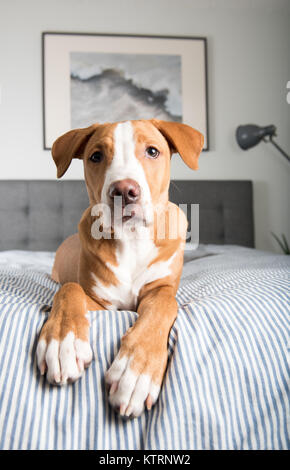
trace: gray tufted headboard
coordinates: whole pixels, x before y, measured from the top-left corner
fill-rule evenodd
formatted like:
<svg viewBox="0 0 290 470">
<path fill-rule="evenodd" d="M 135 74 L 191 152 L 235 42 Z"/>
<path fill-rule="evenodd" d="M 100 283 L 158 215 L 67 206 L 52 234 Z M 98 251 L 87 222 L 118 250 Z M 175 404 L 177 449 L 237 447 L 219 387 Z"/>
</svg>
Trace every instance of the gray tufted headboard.
<svg viewBox="0 0 290 470">
<path fill-rule="evenodd" d="M 208 181 L 204 180 L 193 181 L 191 180 L 182 180 L 178 181 L 172 181 L 170 187 L 170 200 L 177 204 L 199 204 L 199 221 L 200 243 L 209 244 L 232 244 L 250 247 L 254 247 L 254 229 L 253 206 L 253 189 L 251 181 L 237 181 L 221 180 L 217 181 L 213 180 Z"/>
<path fill-rule="evenodd" d="M 77 231 L 77 226 L 82 213 L 88 205 L 88 198 L 84 181 L 20 181 L 0 181 L 0 250 L 20 249 L 25 250 L 54 251 L 67 236 Z M 254 243 L 252 196 L 252 183 L 248 181 L 192 181 L 174 180 L 170 187 L 170 200 L 176 203 L 188 204 L 192 203 L 200 205 L 200 243 L 231 244 L 253 247 Z"/>
</svg>

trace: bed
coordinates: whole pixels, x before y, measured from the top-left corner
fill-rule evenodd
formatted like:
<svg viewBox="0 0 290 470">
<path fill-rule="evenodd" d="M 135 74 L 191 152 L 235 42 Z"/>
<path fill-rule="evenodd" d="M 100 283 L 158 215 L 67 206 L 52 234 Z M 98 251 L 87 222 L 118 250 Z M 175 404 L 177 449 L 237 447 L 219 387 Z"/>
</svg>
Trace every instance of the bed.
<svg viewBox="0 0 290 470">
<path fill-rule="evenodd" d="M 152 410 L 133 420 L 126 420 L 116 415 L 109 405 L 104 384 L 104 374 L 117 352 L 122 335 L 135 321 L 137 313 L 128 311 L 109 311 L 89 312 L 94 360 L 79 381 L 66 387 L 51 387 L 37 371 L 35 352 L 39 332 L 49 313 L 53 298 L 59 287 L 49 276 L 56 248 L 64 237 L 74 232 L 81 213 L 88 203 L 84 183 L 79 181 L 2 181 L 0 187 L 0 449 L 111 449 L 178 450 L 199 449 L 289 449 L 289 367 L 287 362 L 289 342 L 289 279 L 290 265 L 288 256 L 259 251 L 254 248 L 252 185 L 249 181 L 175 181 L 171 188 L 171 201 L 200 204 L 200 244 L 197 249 L 187 246 L 182 277 L 177 297 L 179 308 L 178 317 L 171 330 L 168 345 L 169 360 L 159 400 Z"/>
</svg>

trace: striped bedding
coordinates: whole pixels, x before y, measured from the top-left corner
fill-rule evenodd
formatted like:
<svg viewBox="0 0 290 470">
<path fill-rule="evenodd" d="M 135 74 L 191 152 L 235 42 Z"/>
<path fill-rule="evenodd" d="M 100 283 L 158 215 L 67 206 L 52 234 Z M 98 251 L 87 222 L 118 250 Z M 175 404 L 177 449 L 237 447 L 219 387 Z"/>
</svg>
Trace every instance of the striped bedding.
<svg viewBox="0 0 290 470">
<path fill-rule="evenodd" d="M 137 317 L 136 313 L 127 311 L 90 312 L 91 328 L 91 341 L 95 359 L 80 381 L 63 388 L 50 386 L 38 373 L 35 359 L 36 339 L 46 318 L 58 285 L 51 280 L 48 274 L 53 260 L 53 253 L 0 252 L 0 449 L 143 449 L 148 450 L 171 449 L 289 449 L 289 367 L 287 363 L 287 347 L 289 328 L 289 257 L 234 246 L 228 247 L 208 246 L 198 255 L 187 253 L 181 285 L 178 294 L 179 314 L 170 334 L 168 349 L 169 361 L 159 401 L 150 412 L 145 412 L 139 419 L 125 420 L 117 416 L 108 404 L 104 383 L 104 373 L 112 361 L 120 343 L 120 338 Z"/>
</svg>

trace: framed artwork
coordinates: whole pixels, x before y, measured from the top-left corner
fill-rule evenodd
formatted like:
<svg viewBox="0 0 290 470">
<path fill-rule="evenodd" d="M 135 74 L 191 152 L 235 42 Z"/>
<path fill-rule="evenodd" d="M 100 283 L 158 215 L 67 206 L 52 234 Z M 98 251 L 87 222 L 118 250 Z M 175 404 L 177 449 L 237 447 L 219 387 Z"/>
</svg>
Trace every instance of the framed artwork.
<svg viewBox="0 0 290 470">
<path fill-rule="evenodd" d="M 111 122 L 135 119 L 148 119 L 152 118 L 183 122 L 201 131 L 205 137 L 204 151 L 209 149 L 208 120 L 207 65 L 207 38 L 189 37 L 148 36 L 43 32 L 42 37 L 43 93 L 43 148 L 49 150 L 56 138 L 71 129 L 88 126 L 96 122 Z"/>
</svg>

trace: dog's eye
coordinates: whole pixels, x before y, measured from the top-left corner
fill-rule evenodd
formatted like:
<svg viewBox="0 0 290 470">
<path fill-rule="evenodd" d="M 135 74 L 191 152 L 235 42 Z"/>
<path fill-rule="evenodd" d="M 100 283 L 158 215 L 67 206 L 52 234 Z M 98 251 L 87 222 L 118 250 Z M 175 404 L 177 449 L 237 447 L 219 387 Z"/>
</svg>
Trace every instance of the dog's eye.
<svg viewBox="0 0 290 470">
<path fill-rule="evenodd" d="M 101 151 L 97 151 L 95 152 L 91 155 L 90 160 L 91 161 L 94 163 L 99 163 L 103 159 L 103 155 Z"/>
<path fill-rule="evenodd" d="M 149 158 L 154 159 L 158 157 L 160 153 L 155 147 L 151 146 L 146 149 L 146 156 Z"/>
</svg>

